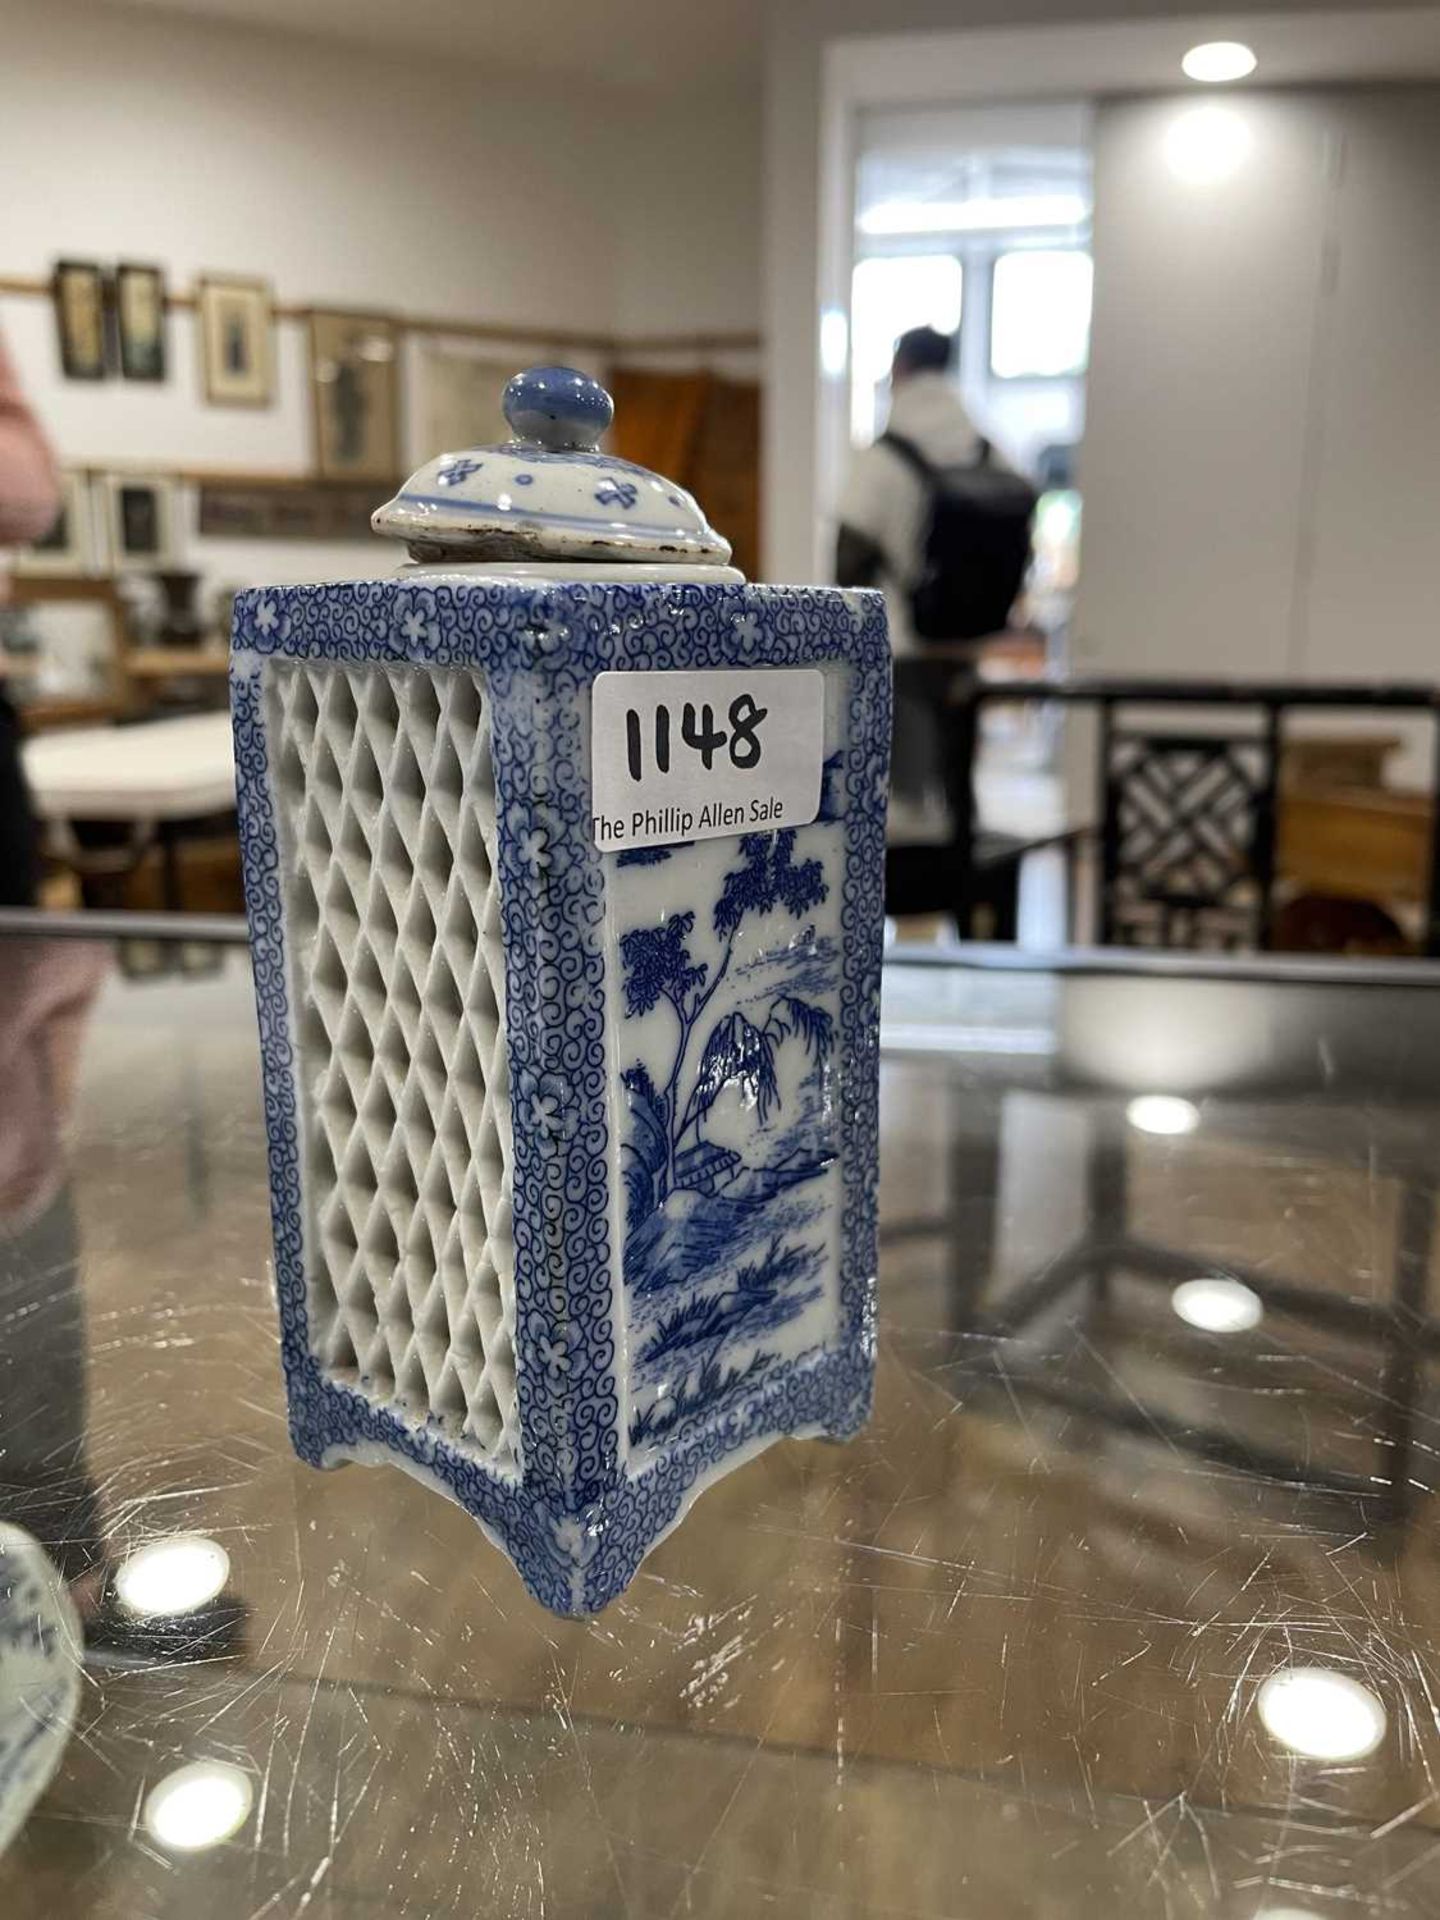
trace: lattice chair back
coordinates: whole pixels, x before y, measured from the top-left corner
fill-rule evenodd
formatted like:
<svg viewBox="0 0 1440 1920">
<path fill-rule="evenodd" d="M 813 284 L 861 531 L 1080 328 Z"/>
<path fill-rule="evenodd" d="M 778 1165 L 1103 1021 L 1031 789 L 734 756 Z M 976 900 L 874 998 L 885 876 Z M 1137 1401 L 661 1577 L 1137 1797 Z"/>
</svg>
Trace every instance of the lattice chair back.
<svg viewBox="0 0 1440 1920">
<path fill-rule="evenodd" d="M 1144 731 L 1115 727 L 1105 743 L 1101 873 L 1101 935 L 1102 943 L 1163 948 L 1230 950 L 1254 948 L 1262 944 L 1274 850 L 1274 751 L 1267 738 Z"/>
</svg>

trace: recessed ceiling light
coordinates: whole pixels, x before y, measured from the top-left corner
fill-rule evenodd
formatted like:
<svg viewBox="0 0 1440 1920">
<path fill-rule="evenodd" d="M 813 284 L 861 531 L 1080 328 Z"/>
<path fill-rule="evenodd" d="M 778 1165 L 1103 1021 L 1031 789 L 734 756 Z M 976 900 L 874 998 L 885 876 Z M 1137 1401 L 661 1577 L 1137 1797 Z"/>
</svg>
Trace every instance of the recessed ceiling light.
<svg viewBox="0 0 1440 1920">
<path fill-rule="evenodd" d="M 1175 1314 L 1190 1325 L 1207 1332 L 1230 1333 L 1249 1330 L 1259 1324 L 1263 1317 L 1263 1305 L 1255 1291 L 1238 1280 L 1221 1275 L 1196 1278 L 1182 1283 L 1173 1290 L 1171 1304 Z"/>
<path fill-rule="evenodd" d="M 1194 1131 L 1199 1122 L 1199 1109 L 1190 1101 L 1172 1095 L 1150 1094 L 1131 1099 L 1125 1111 L 1129 1124 L 1141 1131 L 1159 1135 L 1182 1135 Z"/>
<path fill-rule="evenodd" d="M 1377 1749 L 1386 1734 L 1387 1718 L 1383 1705 L 1372 1691 L 1347 1675 L 1320 1667 L 1292 1667 L 1274 1673 L 1262 1684 L 1256 1700 L 1262 1724 L 1278 1743 L 1301 1755 L 1321 1760 L 1342 1761 L 1362 1758 Z"/>
<path fill-rule="evenodd" d="M 238 1831 L 247 1818 L 253 1803 L 253 1783 L 248 1772 L 222 1761 L 200 1761 L 181 1767 L 161 1780 L 146 1799 L 143 1816 L 145 1827 L 156 1841 L 172 1851 L 193 1852 L 220 1844 Z"/>
<path fill-rule="evenodd" d="M 201 1534 L 183 1534 L 152 1541 L 123 1560 L 115 1575 L 115 1592 L 122 1606 L 134 1616 L 174 1618 L 195 1611 L 221 1592 L 230 1573 L 229 1555 L 219 1543 Z"/>
<path fill-rule="evenodd" d="M 1250 46 L 1234 41 L 1216 41 L 1193 46 L 1184 56 L 1181 63 L 1183 72 L 1190 80 L 1210 84 L 1220 84 L 1244 78 L 1256 70 L 1257 58 Z"/>
</svg>

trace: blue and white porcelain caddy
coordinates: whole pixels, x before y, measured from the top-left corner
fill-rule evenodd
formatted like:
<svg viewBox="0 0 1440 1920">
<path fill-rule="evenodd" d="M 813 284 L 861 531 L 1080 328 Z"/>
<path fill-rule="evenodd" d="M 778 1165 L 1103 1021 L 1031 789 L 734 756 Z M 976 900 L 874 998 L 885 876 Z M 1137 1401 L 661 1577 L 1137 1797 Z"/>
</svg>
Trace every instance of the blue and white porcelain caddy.
<svg viewBox="0 0 1440 1920">
<path fill-rule="evenodd" d="M 535 369 L 506 389 L 512 442 L 433 460 L 374 518 L 377 531 L 404 539 L 412 557 L 391 579 L 249 591 L 236 604 L 232 680 L 245 877 L 261 1031 L 282 1345 L 294 1446 L 311 1463 L 392 1460 L 458 1501 L 509 1554 L 535 1597 L 562 1614 L 603 1607 L 710 1480 L 783 1434 L 851 1435 L 867 1417 L 873 1373 L 878 1023 L 890 660 L 879 594 L 747 586 L 691 496 L 655 474 L 595 451 L 611 405 L 596 383 L 565 369 Z"/>
</svg>

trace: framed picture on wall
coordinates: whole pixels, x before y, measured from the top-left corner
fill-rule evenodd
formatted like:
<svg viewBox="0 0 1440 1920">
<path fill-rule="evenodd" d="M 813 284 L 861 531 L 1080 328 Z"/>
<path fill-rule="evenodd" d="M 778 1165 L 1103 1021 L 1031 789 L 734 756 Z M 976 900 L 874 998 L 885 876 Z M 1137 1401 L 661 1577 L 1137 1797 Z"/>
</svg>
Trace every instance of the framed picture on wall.
<svg viewBox="0 0 1440 1920">
<path fill-rule="evenodd" d="M 310 361 L 316 472 L 323 478 L 395 481 L 401 468 L 397 385 L 397 327 L 392 319 L 372 314 L 317 310 L 311 314 Z"/>
<path fill-rule="evenodd" d="M 166 280 L 161 267 L 121 261 L 115 272 L 115 308 L 120 370 L 125 379 L 158 382 L 166 377 Z"/>
<path fill-rule="evenodd" d="M 175 561 L 177 542 L 177 500 L 174 480 L 148 475 L 107 474 L 100 480 L 110 572 L 162 570 L 170 568 Z"/>
<path fill-rule="evenodd" d="M 274 540 L 371 540 L 371 519 L 376 504 L 375 485 L 367 481 L 344 485 L 314 481 L 212 481 L 199 485 L 196 530 L 200 536 Z"/>
<path fill-rule="evenodd" d="M 61 475 L 61 505 L 56 519 L 47 535 L 15 554 L 14 569 L 17 575 L 32 577 L 61 576 L 81 576 L 97 570 L 93 520 L 93 500 L 87 476 L 79 470 L 65 470 Z"/>
<path fill-rule="evenodd" d="M 274 400 L 273 299 L 269 282 L 257 279 L 202 277 L 197 283 L 196 297 L 204 394 L 211 405 L 267 406 Z"/>
<path fill-rule="evenodd" d="M 118 706 L 124 631 L 123 609 L 112 580 L 67 579 L 16 579 L 7 609 L 4 645 L 9 692 L 33 721 L 100 717 Z"/>
<path fill-rule="evenodd" d="M 105 274 L 98 262 L 59 260 L 54 269 L 52 288 L 61 365 L 67 379 L 103 381 L 108 371 Z"/>
</svg>

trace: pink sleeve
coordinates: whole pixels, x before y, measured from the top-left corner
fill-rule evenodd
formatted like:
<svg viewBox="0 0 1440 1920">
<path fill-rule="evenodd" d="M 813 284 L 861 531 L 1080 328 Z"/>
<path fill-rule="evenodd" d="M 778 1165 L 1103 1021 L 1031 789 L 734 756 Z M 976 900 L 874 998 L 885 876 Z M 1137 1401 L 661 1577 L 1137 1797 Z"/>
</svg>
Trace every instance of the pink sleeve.
<svg viewBox="0 0 1440 1920">
<path fill-rule="evenodd" d="M 0 340 L 0 546 L 22 544 L 45 534 L 56 519 L 60 501 L 55 463 L 51 449 L 39 425 L 24 400 L 12 364 Z"/>
</svg>

